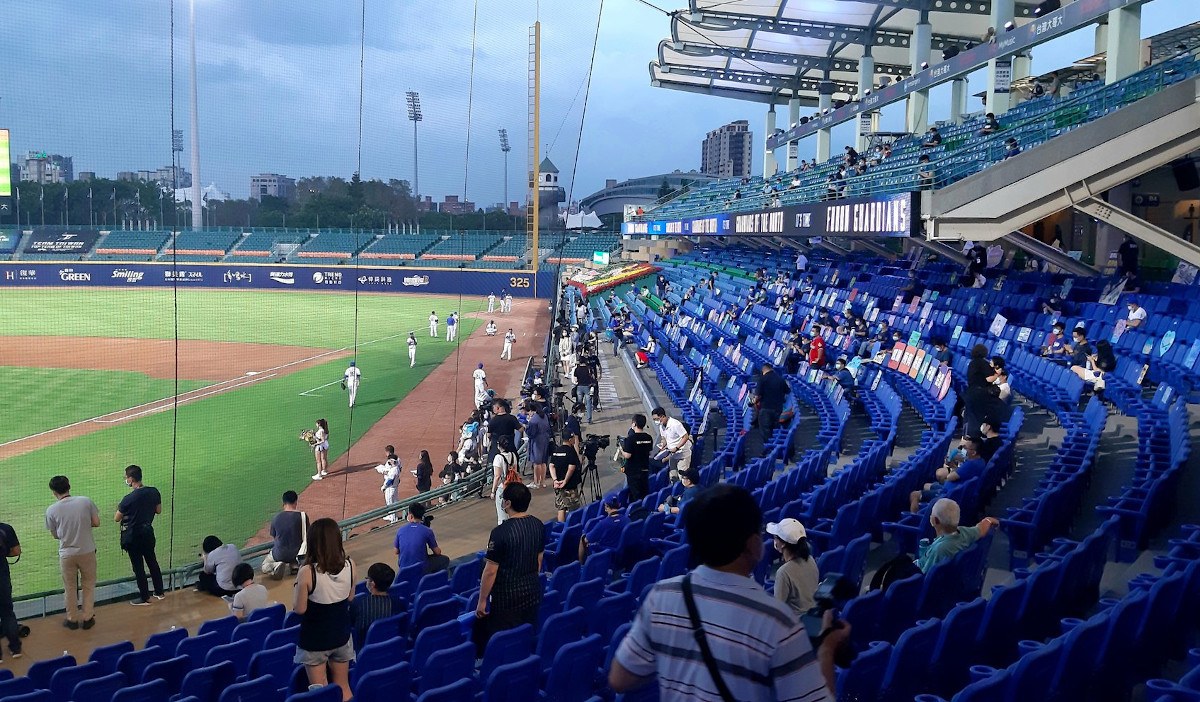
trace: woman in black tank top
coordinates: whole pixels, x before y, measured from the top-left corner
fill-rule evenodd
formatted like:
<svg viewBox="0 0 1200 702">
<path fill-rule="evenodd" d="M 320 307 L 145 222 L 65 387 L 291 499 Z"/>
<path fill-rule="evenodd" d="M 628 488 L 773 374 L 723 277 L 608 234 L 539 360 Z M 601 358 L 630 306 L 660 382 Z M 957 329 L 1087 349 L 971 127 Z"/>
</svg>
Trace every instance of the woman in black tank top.
<svg viewBox="0 0 1200 702">
<path fill-rule="evenodd" d="M 340 531 L 335 520 L 323 518 L 313 522 L 308 533 L 308 564 L 300 568 L 296 581 L 293 611 L 302 617 L 295 661 L 305 666 L 311 689 L 331 683 L 341 686 L 344 700 L 351 699 L 349 683 L 349 664 L 354 658 L 350 604 L 354 596 L 354 568 L 344 551 Z"/>
</svg>

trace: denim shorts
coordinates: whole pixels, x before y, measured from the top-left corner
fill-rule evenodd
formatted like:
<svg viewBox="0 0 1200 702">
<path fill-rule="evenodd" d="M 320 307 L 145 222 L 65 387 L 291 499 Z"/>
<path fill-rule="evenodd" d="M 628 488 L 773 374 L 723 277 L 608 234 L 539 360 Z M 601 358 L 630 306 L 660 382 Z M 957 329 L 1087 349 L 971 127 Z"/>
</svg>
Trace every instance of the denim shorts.
<svg viewBox="0 0 1200 702">
<path fill-rule="evenodd" d="M 324 665 L 329 662 L 346 663 L 355 660 L 355 653 L 352 639 L 336 649 L 321 651 L 307 651 L 297 647 L 293 663 L 301 664 L 305 666 L 317 666 Z"/>
</svg>

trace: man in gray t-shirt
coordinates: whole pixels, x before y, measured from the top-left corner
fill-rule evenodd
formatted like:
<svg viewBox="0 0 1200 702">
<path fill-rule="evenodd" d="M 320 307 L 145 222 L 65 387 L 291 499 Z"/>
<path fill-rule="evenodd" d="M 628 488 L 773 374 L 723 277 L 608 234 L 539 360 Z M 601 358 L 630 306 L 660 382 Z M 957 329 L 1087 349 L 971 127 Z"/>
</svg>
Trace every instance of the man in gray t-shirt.
<svg viewBox="0 0 1200 702">
<path fill-rule="evenodd" d="M 70 495 L 71 486 L 67 476 L 54 476 L 48 484 L 56 500 L 45 512 L 45 525 L 51 536 L 59 541 L 60 568 L 64 585 L 66 618 L 64 626 L 72 630 L 80 628 L 89 629 L 94 625 L 93 607 L 97 568 L 95 543 L 92 530 L 100 525 L 98 508 L 90 498 Z M 78 596 L 82 588 L 82 599 Z"/>
<path fill-rule="evenodd" d="M 298 555 L 304 540 L 304 532 L 307 527 L 307 516 L 297 508 L 298 496 L 294 491 L 289 490 L 282 494 L 282 510 L 271 520 L 270 533 L 274 541 L 271 551 L 264 557 L 261 568 L 263 573 L 271 575 L 275 579 L 281 579 L 288 568 L 295 572 L 298 565 Z"/>
<path fill-rule="evenodd" d="M 203 564 L 196 590 L 219 596 L 233 596 L 237 590 L 233 584 L 233 569 L 242 561 L 237 547 L 232 544 L 224 544 L 217 536 L 211 535 L 204 539 L 202 547 Z"/>
</svg>

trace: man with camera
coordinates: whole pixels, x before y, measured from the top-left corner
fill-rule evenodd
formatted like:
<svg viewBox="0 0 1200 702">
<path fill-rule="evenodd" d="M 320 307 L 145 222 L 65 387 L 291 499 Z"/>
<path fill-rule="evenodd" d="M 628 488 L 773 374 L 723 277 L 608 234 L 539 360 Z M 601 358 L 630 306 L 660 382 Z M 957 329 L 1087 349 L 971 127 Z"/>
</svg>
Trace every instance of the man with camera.
<svg viewBox="0 0 1200 702">
<path fill-rule="evenodd" d="M 620 694 L 656 680 L 662 699 L 747 700 L 785 699 L 828 702 L 835 697 L 835 654 L 849 635 L 849 626 L 826 614 L 815 654 L 810 638 L 792 610 L 764 591 L 751 576 L 763 556 L 762 512 L 752 495 L 743 488 L 723 483 L 701 491 L 685 511 L 685 534 L 693 556 L 701 564 L 689 574 L 658 582 L 646 597 L 627 636 L 620 643 L 607 678 L 611 688 Z"/>
<path fill-rule="evenodd" d="M 648 493 L 649 458 L 654 445 L 653 437 L 645 431 L 647 420 L 644 414 L 638 413 L 633 415 L 630 428 L 621 445 L 621 454 L 625 460 L 623 470 L 626 478 L 630 504 L 641 499 Z"/>
<path fill-rule="evenodd" d="M 577 448 L 579 439 L 578 433 L 564 437 L 563 443 L 556 446 L 550 457 L 550 469 L 553 487 L 555 491 L 555 504 L 557 511 L 557 518 L 559 522 L 565 521 L 567 512 L 582 507 L 581 490 L 582 481 L 581 464 Z"/>
<path fill-rule="evenodd" d="M 22 654 L 22 646 L 20 638 L 20 628 L 14 611 L 9 558 L 19 558 L 21 554 L 20 542 L 14 530 L 9 524 L 0 522 L 0 632 L 7 640 L 10 653 L 13 658 L 20 658 Z"/>
</svg>

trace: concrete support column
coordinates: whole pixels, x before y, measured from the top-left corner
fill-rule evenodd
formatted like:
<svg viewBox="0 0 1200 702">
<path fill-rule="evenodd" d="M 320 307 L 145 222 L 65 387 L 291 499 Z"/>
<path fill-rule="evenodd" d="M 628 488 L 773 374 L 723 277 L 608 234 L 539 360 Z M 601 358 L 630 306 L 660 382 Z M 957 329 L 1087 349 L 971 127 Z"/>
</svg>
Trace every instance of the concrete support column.
<svg viewBox="0 0 1200 702">
<path fill-rule="evenodd" d="M 1108 14 L 1107 55 L 1105 77 L 1106 84 L 1118 81 L 1142 69 L 1141 48 L 1141 6 L 1137 5 L 1113 10 Z"/>
<path fill-rule="evenodd" d="M 1095 28 L 1094 43 L 1094 55 L 1107 52 L 1108 30 L 1107 18 L 1105 20 L 1097 24 Z"/>
<path fill-rule="evenodd" d="M 1011 61 L 1007 58 L 989 60 L 987 73 L 988 81 L 986 88 L 986 111 L 999 115 L 1007 111 L 1011 105 L 1009 87 L 1011 80 Z M 1014 0 L 993 0 L 990 15 L 990 21 L 997 37 L 1002 37 L 1005 32 L 1004 25 L 1014 19 Z M 1008 79 L 997 80 L 998 69 L 1001 74 L 1008 73 Z"/>
<path fill-rule="evenodd" d="M 786 165 L 787 171 L 794 171 L 798 166 L 798 141 L 794 141 L 788 144 Z M 798 123 L 800 119 L 800 99 L 793 97 L 789 102 L 788 106 L 789 110 L 789 127 Z"/>
<path fill-rule="evenodd" d="M 962 124 L 963 120 L 963 116 L 968 110 L 968 98 L 969 94 L 967 78 L 963 77 L 952 80 L 951 85 L 952 92 L 950 109 L 951 119 L 955 124 Z"/>
<path fill-rule="evenodd" d="M 831 129 L 827 128 L 817 130 L 816 162 L 821 163 L 829 159 L 830 155 L 831 137 Z M 829 82 L 822 82 L 819 87 L 818 106 L 818 112 L 832 107 L 832 95 L 834 91 L 834 85 Z"/>
<path fill-rule="evenodd" d="M 922 13 L 921 20 L 915 26 L 910 43 L 910 67 L 914 75 L 921 71 L 921 63 L 926 63 L 930 60 L 932 40 L 932 26 L 929 22 L 927 13 Z M 928 90 L 913 92 L 908 98 L 906 118 L 907 130 L 911 133 L 921 133 L 927 129 L 928 119 Z"/>
<path fill-rule="evenodd" d="M 1028 52 L 1012 56 L 1012 79 L 1016 81 L 1030 76 L 1031 66 L 1031 54 Z M 1010 106 L 1014 106 L 1022 101 L 1022 94 L 1014 92 L 1010 96 Z"/>
<path fill-rule="evenodd" d="M 765 141 L 774 134 L 776 127 L 776 117 L 775 106 L 771 105 L 766 115 L 765 126 L 764 151 L 765 151 L 763 171 L 763 177 L 768 178 L 774 175 L 777 169 L 775 151 L 770 149 L 765 149 Z"/>
<path fill-rule="evenodd" d="M 866 52 L 859 62 L 859 71 L 857 95 L 860 101 L 864 96 L 865 91 L 873 87 L 874 79 L 874 60 L 870 53 L 870 47 L 868 46 Z M 867 147 L 867 138 L 863 128 L 864 122 L 860 120 L 854 149 L 862 153 Z"/>
</svg>

